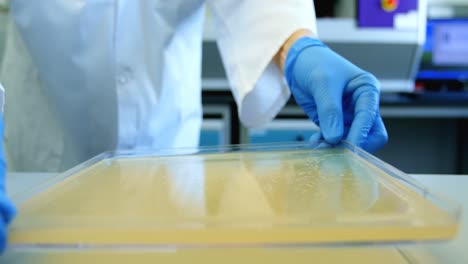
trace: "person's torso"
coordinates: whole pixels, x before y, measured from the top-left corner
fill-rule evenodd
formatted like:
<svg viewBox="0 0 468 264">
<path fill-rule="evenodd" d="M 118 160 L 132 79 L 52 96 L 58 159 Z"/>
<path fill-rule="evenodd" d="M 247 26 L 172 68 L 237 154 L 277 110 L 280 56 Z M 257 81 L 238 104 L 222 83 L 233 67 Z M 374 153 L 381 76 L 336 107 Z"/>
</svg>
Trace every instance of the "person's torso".
<svg viewBox="0 0 468 264">
<path fill-rule="evenodd" d="M 59 128 L 63 131 L 63 156 L 71 155 L 74 164 L 103 151 L 112 149 L 159 148 L 197 145 L 201 114 L 200 95 L 200 79 L 201 41 L 204 7 L 202 0 L 182 1 L 87 0 L 47 1 L 11 0 L 11 12 L 22 41 L 37 71 L 40 87 L 31 84 L 7 89 L 6 112 L 12 96 L 18 104 L 16 114 L 21 114 L 21 103 L 31 89 L 39 89 L 46 101 L 49 112 L 53 112 Z M 26 137 L 35 137 L 34 130 L 22 135 Z M 43 124 L 38 130 L 47 130 L 47 124 Z M 31 151 L 46 151 L 38 148 Z"/>
</svg>

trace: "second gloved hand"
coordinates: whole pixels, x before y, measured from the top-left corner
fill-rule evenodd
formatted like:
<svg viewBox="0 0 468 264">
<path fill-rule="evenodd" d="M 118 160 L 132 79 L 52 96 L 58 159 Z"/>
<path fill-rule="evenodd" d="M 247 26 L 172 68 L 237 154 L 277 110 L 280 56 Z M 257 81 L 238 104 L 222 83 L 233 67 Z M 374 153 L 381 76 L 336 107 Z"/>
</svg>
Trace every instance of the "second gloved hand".
<svg viewBox="0 0 468 264">
<path fill-rule="evenodd" d="M 7 226 L 16 214 L 16 209 L 7 196 L 5 188 L 5 183 L 6 165 L 3 152 L 3 120 L 0 114 L 0 254 L 4 250 L 7 240 Z"/>
<path fill-rule="evenodd" d="M 333 145 L 344 139 L 368 151 L 372 152 L 382 147 L 388 141 L 388 136 L 379 112 L 379 99 L 380 93 L 379 84 L 374 76 L 356 66 L 330 49 L 317 39 L 306 37 L 302 37 L 295 42 L 289 50 L 285 62 L 285 75 L 292 93 L 296 101 L 306 113 L 321 129 L 321 135 L 326 142 Z"/>
</svg>

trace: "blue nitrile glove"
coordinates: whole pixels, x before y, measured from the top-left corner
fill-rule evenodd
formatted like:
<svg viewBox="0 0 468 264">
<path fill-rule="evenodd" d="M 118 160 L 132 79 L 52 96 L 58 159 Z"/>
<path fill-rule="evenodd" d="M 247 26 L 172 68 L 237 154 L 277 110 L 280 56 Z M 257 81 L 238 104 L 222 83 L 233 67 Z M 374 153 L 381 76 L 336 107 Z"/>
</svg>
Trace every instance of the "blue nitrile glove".
<svg viewBox="0 0 468 264">
<path fill-rule="evenodd" d="M 5 163 L 3 147 L 3 119 L 0 115 L 0 252 L 4 251 L 7 241 L 7 227 L 8 223 L 12 220 L 16 213 L 16 209 L 15 207 L 8 198 L 6 194 L 5 185 L 6 163 Z"/>
<path fill-rule="evenodd" d="M 333 145 L 344 139 L 368 151 L 372 152 L 382 147 L 388 141 L 388 136 L 379 112 L 379 98 L 380 94 L 379 83 L 373 75 L 359 68 L 324 45 L 320 40 L 308 37 L 302 37 L 295 42 L 289 50 L 285 62 L 285 75 L 290 88 L 295 99 L 312 121 L 320 127 L 321 133 L 318 137 L 323 137 L 327 143 Z"/>
</svg>

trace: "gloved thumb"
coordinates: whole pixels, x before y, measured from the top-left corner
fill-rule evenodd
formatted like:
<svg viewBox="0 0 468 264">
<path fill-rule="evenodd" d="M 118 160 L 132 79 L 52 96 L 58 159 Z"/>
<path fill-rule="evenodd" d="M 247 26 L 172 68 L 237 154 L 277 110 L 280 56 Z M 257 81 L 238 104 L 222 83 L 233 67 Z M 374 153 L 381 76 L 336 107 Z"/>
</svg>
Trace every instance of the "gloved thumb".
<svg viewBox="0 0 468 264">
<path fill-rule="evenodd" d="M 315 95 L 317 107 L 317 112 L 319 120 L 321 130 L 323 137 L 327 143 L 332 144 L 337 144 L 341 140 L 343 136 L 344 126 L 343 116 L 342 105 L 341 101 L 342 99 L 341 95 L 337 96 L 337 93 L 333 95 L 325 91 L 320 95 Z"/>
</svg>

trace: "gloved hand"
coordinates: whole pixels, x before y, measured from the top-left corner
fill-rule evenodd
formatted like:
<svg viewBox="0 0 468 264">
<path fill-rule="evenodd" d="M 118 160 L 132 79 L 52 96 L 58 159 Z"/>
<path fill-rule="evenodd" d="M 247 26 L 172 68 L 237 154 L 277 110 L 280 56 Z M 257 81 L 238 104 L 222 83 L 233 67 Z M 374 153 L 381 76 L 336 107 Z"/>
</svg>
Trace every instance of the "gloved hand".
<svg viewBox="0 0 468 264">
<path fill-rule="evenodd" d="M 372 152 L 382 147 L 388 141 L 388 136 L 379 112 L 379 99 L 380 93 L 379 84 L 375 77 L 369 73 L 364 71 L 330 49 L 317 39 L 306 37 L 302 37 L 294 42 L 287 54 L 285 65 L 285 75 L 292 93 L 295 99 L 312 121 L 320 127 L 321 132 L 320 136 L 329 144 L 333 145 L 344 139 L 368 151 Z"/>
<path fill-rule="evenodd" d="M 3 144 L 3 120 L 0 115 L 0 253 L 4 250 L 7 240 L 7 227 L 8 223 L 12 220 L 16 213 L 16 209 L 6 195 L 5 184 L 6 165 L 4 157 Z"/>
</svg>

